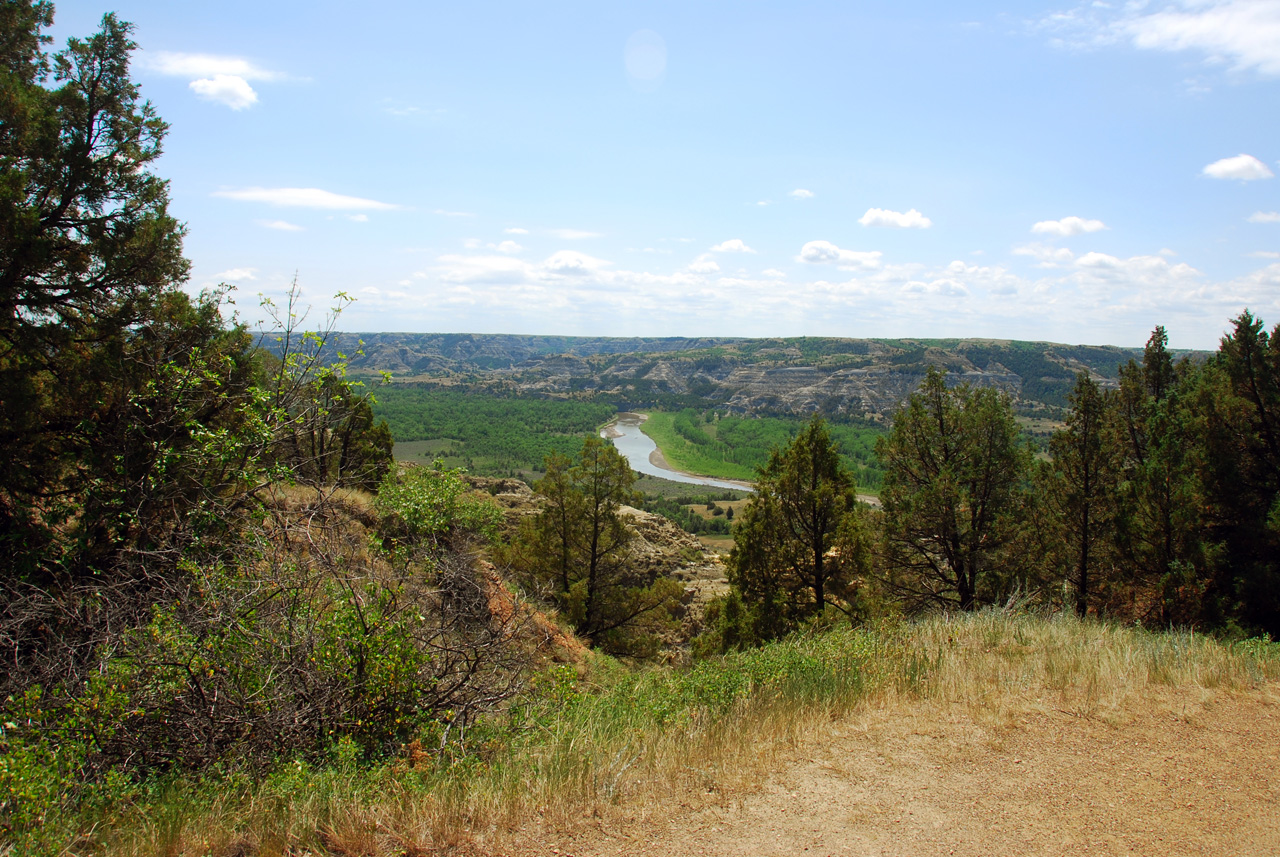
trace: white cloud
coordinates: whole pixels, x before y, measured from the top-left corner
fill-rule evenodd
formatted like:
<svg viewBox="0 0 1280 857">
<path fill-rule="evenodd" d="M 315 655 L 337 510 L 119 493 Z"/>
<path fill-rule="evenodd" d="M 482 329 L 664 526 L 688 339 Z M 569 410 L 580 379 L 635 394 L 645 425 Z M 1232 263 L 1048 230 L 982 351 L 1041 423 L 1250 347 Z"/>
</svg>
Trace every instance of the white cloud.
<svg viewBox="0 0 1280 857">
<path fill-rule="evenodd" d="M 1054 42 L 1077 47 L 1090 47 L 1127 42 L 1140 49 L 1171 51 L 1193 50 L 1204 54 L 1209 64 L 1227 67 L 1236 72 L 1252 70 L 1267 76 L 1280 75 L 1280 3 L 1275 0 L 1186 0 L 1156 5 L 1144 0 L 1124 2 L 1103 2 L 1092 0 L 1067 11 L 1054 12 L 1039 22 L 1039 28 L 1055 33 Z"/>
<path fill-rule="evenodd" d="M 1125 259 L 1098 252 L 1088 252 L 1075 260 L 1078 270 L 1094 281 L 1113 283 L 1120 282 L 1132 287 L 1168 286 L 1175 283 L 1185 284 L 1198 277 L 1201 273 L 1186 263 L 1171 264 L 1167 258 L 1155 255 L 1134 256 Z"/>
<path fill-rule="evenodd" d="M 712 252 L 736 252 L 755 253 L 756 251 L 749 247 L 740 239 L 735 238 L 727 240 L 710 248 Z"/>
<path fill-rule="evenodd" d="M 1058 220 L 1041 221 L 1034 224 L 1031 231 L 1040 234 L 1048 234 L 1063 237 L 1069 237 L 1081 234 L 1096 232 L 1107 228 L 1103 222 L 1095 219 L 1088 220 L 1075 216 L 1069 216 Z"/>
<path fill-rule="evenodd" d="M 592 273 L 610 264 L 606 261 L 600 260 L 575 251 L 563 250 L 555 253 L 543 262 L 542 266 L 544 270 L 557 274 L 578 276 Z"/>
<path fill-rule="evenodd" d="M 942 297 L 969 297 L 969 290 L 960 281 L 950 278 L 941 278 L 930 281 L 910 280 L 901 287 L 904 294 Z"/>
<path fill-rule="evenodd" d="M 798 188 L 797 189 L 790 191 L 788 195 L 797 199 L 808 199 L 814 197 L 814 193 L 806 189 Z"/>
<path fill-rule="evenodd" d="M 767 277 L 777 279 L 786 279 L 786 273 L 778 269 L 770 268 L 761 272 L 761 275 Z"/>
<path fill-rule="evenodd" d="M 899 228 L 929 228 L 933 222 L 914 208 L 904 213 L 878 208 L 870 208 L 858 222 L 864 226 L 877 226 Z"/>
<path fill-rule="evenodd" d="M 499 252 L 509 254 L 518 253 L 525 249 L 513 240 L 505 240 L 493 247 Z"/>
<path fill-rule="evenodd" d="M 396 286 L 390 277 L 382 288 L 401 288 L 400 297 L 362 293 L 353 324 L 410 326 L 462 329 L 499 328 L 525 333 L 556 331 L 603 335 L 823 336 L 988 337 L 1140 346 L 1156 322 L 1166 324 L 1178 347 L 1213 348 L 1228 320 L 1247 306 L 1264 318 L 1280 318 L 1280 258 L 1259 259 L 1260 270 L 1233 280 L 1210 280 L 1193 268 L 1156 255 L 1127 257 L 1097 253 L 1057 270 L 1024 277 L 998 265 L 981 264 L 967 257 L 941 265 L 883 263 L 835 276 L 841 248 L 815 254 L 809 256 L 829 264 L 799 267 L 785 278 L 774 268 L 760 275 L 696 273 L 683 267 L 671 273 L 620 269 L 606 262 L 569 251 L 536 261 L 484 251 L 437 257 L 432 265 Z M 732 289 L 733 302 L 723 301 L 727 289 Z"/>
<path fill-rule="evenodd" d="M 295 232 L 305 231 L 305 227 L 282 220 L 257 220 L 258 225 L 275 230 Z"/>
<path fill-rule="evenodd" d="M 553 229 L 548 232 L 556 237 L 566 240 L 580 240 L 592 238 L 601 237 L 601 233 L 572 229 Z"/>
<path fill-rule="evenodd" d="M 171 76 L 193 78 L 205 78 L 221 76 L 233 76 L 248 80 L 275 80 L 283 78 L 282 74 L 262 68 L 243 58 L 235 56 L 164 51 L 153 52 L 143 51 L 138 54 L 137 61 L 142 68 Z"/>
<path fill-rule="evenodd" d="M 708 274 L 717 272 L 721 269 L 716 261 L 708 254 L 703 254 L 693 261 L 687 268 L 688 271 L 698 274 Z"/>
<path fill-rule="evenodd" d="M 504 233 L 508 234 L 521 235 L 526 235 L 530 232 L 526 229 L 518 227 L 512 227 L 504 230 Z"/>
<path fill-rule="evenodd" d="M 354 222 L 368 222 L 369 219 L 367 215 L 362 213 L 351 215 L 347 215 L 347 219 Z"/>
<path fill-rule="evenodd" d="M 1280 259 L 1280 252 L 1272 251 L 1255 251 L 1247 255 L 1254 258 L 1275 259 Z"/>
<path fill-rule="evenodd" d="M 258 94 L 247 81 L 254 80 L 276 80 L 285 76 L 279 73 L 264 69 L 241 57 L 209 54 L 199 54 L 162 51 L 156 53 L 142 52 L 138 58 L 139 66 L 161 74 L 189 78 L 189 88 L 202 99 L 223 105 L 235 110 L 243 110 L 259 102 Z"/>
<path fill-rule="evenodd" d="M 1182 9 L 1172 6 L 1151 14 L 1135 16 L 1121 23 L 1121 29 L 1129 34 L 1137 48 L 1171 51 L 1200 50 L 1216 61 L 1231 61 L 1236 70 L 1254 69 L 1265 75 L 1280 75 L 1280 2 L 1272 0 L 1196 0 L 1184 4 Z"/>
<path fill-rule="evenodd" d="M 243 110 L 259 102 L 258 95 L 244 78 L 233 75 L 216 75 L 212 78 L 195 80 L 189 83 L 189 87 L 202 99 L 221 104 L 235 110 Z"/>
<path fill-rule="evenodd" d="M 843 249 L 827 241 L 817 240 L 806 243 L 800 251 L 799 260 L 810 264 L 835 264 L 845 270 L 872 270 L 880 267 L 881 251 L 854 251 Z"/>
<path fill-rule="evenodd" d="M 270 188 L 252 187 L 247 189 L 216 191 L 213 196 L 243 201 L 261 202 L 277 206 L 337 210 L 395 210 L 399 206 L 368 199 L 341 195 L 315 188 Z"/>
<path fill-rule="evenodd" d="M 1261 224 L 1280 223 L 1280 212 L 1268 212 L 1258 211 L 1247 218 L 1248 222 Z"/>
<path fill-rule="evenodd" d="M 1253 156 L 1243 153 L 1236 156 L 1219 160 L 1204 167 L 1202 174 L 1217 179 L 1232 179 L 1246 181 L 1272 178 L 1274 174 L 1265 164 Z"/>
<path fill-rule="evenodd" d="M 246 268 L 234 268 L 214 275 L 214 279 L 225 282 L 236 282 L 244 280 L 252 280 L 256 279 L 256 268 L 244 267 Z"/>
<path fill-rule="evenodd" d="M 1037 267 L 1046 268 L 1056 268 L 1074 261 L 1075 257 L 1071 250 L 1038 243 L 1015 247 L 1012 251 L 1014 255 L 1027 256 L 1035 258 L 1037 262 Z"/>
</svg>

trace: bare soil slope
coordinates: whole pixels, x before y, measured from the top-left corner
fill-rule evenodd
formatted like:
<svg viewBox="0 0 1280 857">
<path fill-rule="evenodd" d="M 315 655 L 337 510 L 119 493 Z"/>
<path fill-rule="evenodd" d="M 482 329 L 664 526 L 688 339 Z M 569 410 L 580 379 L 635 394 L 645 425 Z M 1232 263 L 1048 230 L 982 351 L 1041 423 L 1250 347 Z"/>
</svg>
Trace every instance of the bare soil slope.
<svg viewBox="0 0 1280 857">
<path fill-rule="evenodd" d="M 1028 701 L 1019 714 L 989 715 L 966 706 L 907 701 L 871 707 L 851 719 L 830 724 L 787 753 L 776 773 L 756 787 L 737 791 L 684 792 L 642 807 L 622 805 L 602 819 L 585 820 L 574 830 L 526 827 L 510 850 L 514 854 L 599 855 L 1264 855 L 1280 855 L 1280 684 L 1236 694 L 1192 689 L 1163 692 L 1127 705 L 1101 718 L 1065 712 Z"/>
</svg>

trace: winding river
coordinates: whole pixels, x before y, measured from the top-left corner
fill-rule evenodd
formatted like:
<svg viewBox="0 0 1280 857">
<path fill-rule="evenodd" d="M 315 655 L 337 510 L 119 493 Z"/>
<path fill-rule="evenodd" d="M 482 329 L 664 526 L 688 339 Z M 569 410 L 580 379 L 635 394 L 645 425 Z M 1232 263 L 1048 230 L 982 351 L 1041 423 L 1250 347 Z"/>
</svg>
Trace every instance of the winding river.
<svg viewBox="0 0 1280 857">
<path fill-rule="evenodd" d="M 623 412 L 611 423 L 603 428 L 600 433 L 601 437 L 610 439 L 618 450 L 628 461 L 633 470 L 639 473 L 682 483 L 729 489 L 751 491 L 752 487 L 749 483 L 695 475 L 673 470 L 666 466 L 653 440 L 642 432 L 640 427 L 646 416 L 634 413 Z"/>
</svg>

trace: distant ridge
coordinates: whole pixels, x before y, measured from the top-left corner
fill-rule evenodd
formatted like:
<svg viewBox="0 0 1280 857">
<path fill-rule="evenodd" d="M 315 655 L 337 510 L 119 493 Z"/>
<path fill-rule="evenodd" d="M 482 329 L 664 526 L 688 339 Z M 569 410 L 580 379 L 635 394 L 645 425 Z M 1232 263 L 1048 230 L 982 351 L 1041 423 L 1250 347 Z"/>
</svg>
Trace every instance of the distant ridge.
<svg viewBox="0 0 1280 857">
<path fill-rule="evenodd" d="M 811 413 L 884 420 L 917 385 L 930 365 L 945 368 L 954 381 L 994 387 L 1009 393 L 1022 414 L 1060 416 L 1077 373 L 1085 371 L 1106 388 L 1116 385 L 1119 366 L 1141 356 L 1141 349 L 995 339 L 861 339 L 826 337 L 764 338 L 698 337 L 597 337 L 497 334 L 385 333 L 342 333 L 337 348 L 349 355 L 350 370 L 357 375 L 390 372 L 400 383 L 424 383 L 510 394 L 607 399 L 621 406 L 712 407 L 740 413 Z"/>
</svg>

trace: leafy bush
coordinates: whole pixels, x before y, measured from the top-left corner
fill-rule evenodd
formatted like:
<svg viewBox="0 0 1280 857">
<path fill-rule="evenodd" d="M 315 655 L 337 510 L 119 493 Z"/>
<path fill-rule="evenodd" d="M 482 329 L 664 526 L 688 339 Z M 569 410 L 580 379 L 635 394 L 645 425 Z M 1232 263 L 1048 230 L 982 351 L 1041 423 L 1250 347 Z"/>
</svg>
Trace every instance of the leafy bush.
<svg viewBox="0 0 1280 857">
<path fill-rule="evenodd" d="M 375 504 L 382 518 L 380 528 L 390 545 L 410 540 L 417 544 L 443 545 L 462 532 L 475 533 L 490 541 L 494 538 L 502 521 L 502 511 L 486 499 L 470 490 L 458 469 L 445 469 L 438 459 L 435 468 L 429 469 L 407 465 L 387 477 L 380 487 Z"/>
</svg>

